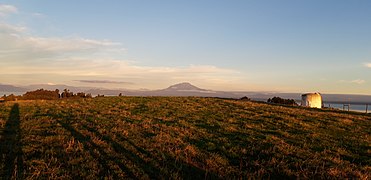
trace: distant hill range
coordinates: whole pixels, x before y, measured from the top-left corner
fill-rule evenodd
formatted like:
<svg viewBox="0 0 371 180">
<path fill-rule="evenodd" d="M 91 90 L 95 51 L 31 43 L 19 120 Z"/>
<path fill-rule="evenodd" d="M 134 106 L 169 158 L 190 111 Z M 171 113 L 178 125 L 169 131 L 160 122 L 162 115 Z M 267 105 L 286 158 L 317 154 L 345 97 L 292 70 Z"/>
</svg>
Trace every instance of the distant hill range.
<svg viewBox="0 0 371 180">
<path fill-rule="evenodd" d="M 57 85 L 41 84 L 31 85 L 19 87 L 11 85 L 0 84 L 0 95 L 13 93 L 16 94 L 22 94 L 26 92 L 42 88 L 48 90 L 53 90 L 58 89 L 61 91 L 64 89 L 68 89 L 73 92 L 83 92 L 92 94 L 94 96 L 98 95 L 98 94 L 110 96 L 116 96 L 121 93 L 125 96 L 189 96 L 210 97 L 233 98 L 240 98 L 246 96 L 254 100 L 266 101 L 269 98 L 276 96 L 287 99 L 301 100 L 301 93 L 290 93 L 268 92 L 237 91 L 218 91 L 203 89 L 186 82 L 178 84 L 172 85 L 164 89 L 156 90 L 140 90 L 118 89 L 111 89 L 88 87 L 79 87 L 64 85 Z M 371 95 L 362 95 L 340 94 L 322 94 L 324 102 L 335 103 L 371 103 Z"/>
<path fill-rule="evenodd" d="M 93 89 L 93 87 L 78 87 L 66 85 L 56 84 L 35 84 L 31 85 L 25 86 L 23 88 L 30 90 L 43 89 L 49 90 L 53 90 L 60 89 L 58 90 L 63 91 L 65 89 L 67 89 L 71 91 L 76 93 L 77 92 L 84 92 L 90 89 Z"/>
<path fill-rule="evenodd" d="M 10 92 L 11 93 L 22 93 L 27 91 L 28 89 L 26 88 L 14 86 L 12 85 L 0 84 L 0 95 L 3 95 L 5 92 L 5 94 Z"/>
</svg>

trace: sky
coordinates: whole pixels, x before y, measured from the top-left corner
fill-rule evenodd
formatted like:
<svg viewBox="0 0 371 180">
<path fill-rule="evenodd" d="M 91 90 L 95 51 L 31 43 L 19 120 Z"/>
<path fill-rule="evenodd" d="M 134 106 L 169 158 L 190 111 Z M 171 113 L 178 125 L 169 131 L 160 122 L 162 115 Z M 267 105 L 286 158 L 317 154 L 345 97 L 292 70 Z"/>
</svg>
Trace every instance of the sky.
<svg viewBox="0 0 371 180">
<path fill-rule="evenodd" d="M 363 0 L 310 0 L 305 1 L 289 0 L 189 0 L 185 1 L 175 0 L 113 0 L 109 1 L 95 0 L 54 1 L 42 0 L 35 1 L 25 0 L 0 0 L 0 83 L 18 85 L 41 84 L 64 84 L 76 86 L 136 89 L 161 89 L 176 83 L 188 82 L 205 89 L 236 91 L 312 92 L 354 94 L 371 94 L 371 1 Z"/>
</svg>

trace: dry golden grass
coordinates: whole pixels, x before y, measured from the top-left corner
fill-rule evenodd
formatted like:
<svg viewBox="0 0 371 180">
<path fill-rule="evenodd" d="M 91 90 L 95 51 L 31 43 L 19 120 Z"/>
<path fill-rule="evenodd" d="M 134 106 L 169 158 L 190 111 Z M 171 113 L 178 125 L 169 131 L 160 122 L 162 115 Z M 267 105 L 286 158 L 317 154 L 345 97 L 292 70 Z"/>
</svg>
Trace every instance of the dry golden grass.
<svg viewBox="0 0 371 180">
<path fill-rule="evenodd" d="M 212 98 L 176 97 L 106 97 L 102 98 L 49 101 L 32 101 L 0 104 L 0 129 L 1 149 L 0 160 L 1 178 L 38 179 L 81 179 L 97 178 L 118 179 L 205 179 L 269 178 L 278 178 L 329 179 L 350 178 L 369 179 L 371 168 L 371 116 L 366 114 L 295 107 L 287 107 L 253 102 Z"/>
</svg>

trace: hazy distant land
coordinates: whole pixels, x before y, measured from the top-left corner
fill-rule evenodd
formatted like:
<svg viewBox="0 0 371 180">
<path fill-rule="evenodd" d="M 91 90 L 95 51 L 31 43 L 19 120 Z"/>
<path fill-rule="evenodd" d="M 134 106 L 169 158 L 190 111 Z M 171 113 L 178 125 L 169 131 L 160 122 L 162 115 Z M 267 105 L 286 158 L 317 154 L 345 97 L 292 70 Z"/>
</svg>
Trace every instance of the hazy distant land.
<svg viewBox="0 0 371 180">
<path fill-rule="evenodd" d="M 18 87 L 19 86 L 0 84 L 0 94 L 12 94 L 20 95 L 28 91 L 39 89 L 53 90 L 57 89 L 61 90 L 68 89 L 73 92 L 83 92 L 92 94 L 94 96 L 99 94 L 109 96 L 116 96 L 121 93 L 125 96 L 186 96 L 209 97 L 234 98 L 240 98 L 246 96 L 252 99 L 256 100 L 265 101 L 269 98 L 276 96 L 289 99 L 301 100 L 301 94 L 306 92 L 291 93 L 277 92 L 265 92 L 243 91 L 218 91 L 203 89 L 195 86 L 189 83 L 180 83 L 168 87 L 163 89 L 155 90 L 141 90 L 119 89 L 110 89 L 90 87 L 80 87 L 64 85 L 56 85 L 40 84 L 24 86 Z M 322 94 L 325 103 L 338 103 L 367 104 L 371 104 L 371 95 L 338 94 Z"/>
</svg>

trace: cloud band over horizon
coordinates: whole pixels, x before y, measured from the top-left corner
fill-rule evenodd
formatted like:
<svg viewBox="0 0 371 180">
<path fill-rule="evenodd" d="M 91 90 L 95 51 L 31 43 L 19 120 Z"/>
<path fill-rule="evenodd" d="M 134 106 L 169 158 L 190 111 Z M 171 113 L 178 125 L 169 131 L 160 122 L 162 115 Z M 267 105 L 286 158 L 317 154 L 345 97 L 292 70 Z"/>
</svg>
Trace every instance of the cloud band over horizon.
<svg viewBox="0 0 371 180">
<path fill-rule="evenodd" d="M 73 81 L 85 83 L 100 84 L 127 84 L 131 85 L 135 83 L 129 82 L 118 81 L 104 80 L 75 80 Z"/>
</svg>

